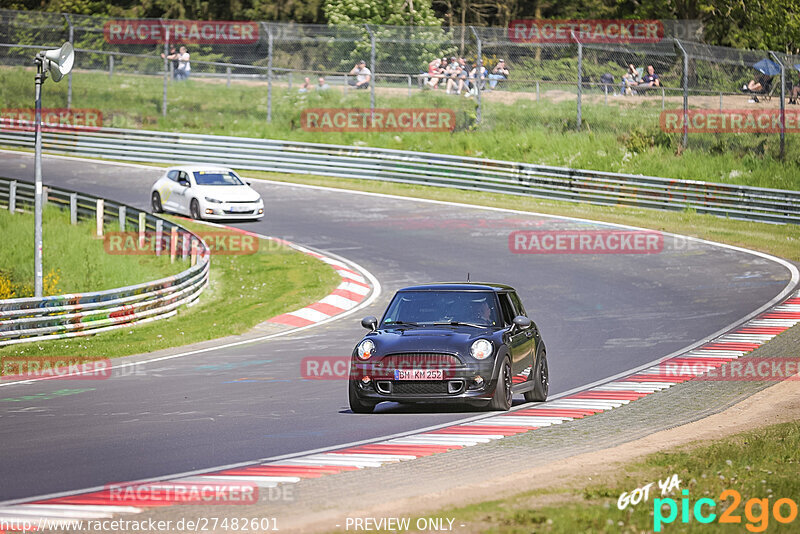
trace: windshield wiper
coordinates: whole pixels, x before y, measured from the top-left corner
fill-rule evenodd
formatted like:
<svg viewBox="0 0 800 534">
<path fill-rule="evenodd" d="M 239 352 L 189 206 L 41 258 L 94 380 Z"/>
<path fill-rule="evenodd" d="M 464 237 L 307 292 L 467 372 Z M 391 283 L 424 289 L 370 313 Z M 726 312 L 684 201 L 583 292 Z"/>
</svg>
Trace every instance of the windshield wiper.
<svg viewBox="0 0 800 534">
<path fill-rule="evenodd" d="M 397 321 L 391 321 L 393 322 L 386 323 L 385 326 L 390 327 L 390 326 L 399 325 L 415 326 L 419 326 L 419 324 L 415 322 Z"/>
<path fill-rule="evenodd" d="M 438 325 L 461 326 L 468 326 L 476 328 L 485 328 L 489 325 L 481 325 L 473 323 L 456 321 L 451 321 L 449 322 L 441 322 L 431 323 L 434 325 Z"/>
</svg>

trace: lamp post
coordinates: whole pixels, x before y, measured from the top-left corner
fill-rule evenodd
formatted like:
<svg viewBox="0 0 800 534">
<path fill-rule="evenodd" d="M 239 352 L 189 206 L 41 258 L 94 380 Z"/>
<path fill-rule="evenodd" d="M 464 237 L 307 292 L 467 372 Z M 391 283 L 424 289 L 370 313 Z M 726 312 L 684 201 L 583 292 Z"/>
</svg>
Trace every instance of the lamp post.
<svg viewBox="0 0 800 534">
<path fill-rule="evenodd" d="M 43 243 L 42 236 L 42 217 L 43 191 L 41 171 L 41 153 L 42 149 L 41 132 L 41 96 L 42 86 L 49 72 L 54 82 L 60 81 L 64 75 L 71 71 L 74 63 L 74 52 L 71 44 L 67 42 L 61 48 L 38 53 L 35 58 L 37 69 L 35 80 L 35 150 L 34 173 L 35 190 L 34 195 L 34 216 L 35 220 L 34 237 L 35 246 L 34 251 L 34 283 L 35 297 L 40 299 L 43 295 L 43 279 L 42 256 Z"/>
</svg>

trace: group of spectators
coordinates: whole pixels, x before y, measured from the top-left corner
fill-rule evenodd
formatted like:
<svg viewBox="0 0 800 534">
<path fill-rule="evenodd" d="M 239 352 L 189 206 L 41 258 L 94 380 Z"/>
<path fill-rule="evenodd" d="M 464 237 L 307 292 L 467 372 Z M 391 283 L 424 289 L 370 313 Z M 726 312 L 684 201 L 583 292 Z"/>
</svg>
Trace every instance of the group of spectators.
<svg viewBox="0 0 800 534">
<path fill-rule="evenodd" d="M 447 58 L 437 58 L 429 63 L 427 75 L 428 79 L 424 86 L 431 89 L 438 89 L 440 83 L 445 80 L 445 89 L 447 94 L 463 95 L 467 97 L 475 95 L 479 89 L 484 91 L 487 78 L 489 82 L 489 90 L 494 89 L 500 80 L 508 79 L 510 73 L 503 59 L 499 59 L 497 63 L 490 73 L 486 67 L 474 61 L 470 67 L 464 58 L 452 56 L 448 62 Z"/>
<path fill-rule="evenodd" d="M 648 65 L 646 69 L 648 73 L 644 74 L 632 64 L 629 64 L 626 72 L 623 76 L 620 91 L 623 94 L 629 95 L 657 87 L 661 87 L 661 82 L 659 76 L 652 65 Z"/>
</svg>

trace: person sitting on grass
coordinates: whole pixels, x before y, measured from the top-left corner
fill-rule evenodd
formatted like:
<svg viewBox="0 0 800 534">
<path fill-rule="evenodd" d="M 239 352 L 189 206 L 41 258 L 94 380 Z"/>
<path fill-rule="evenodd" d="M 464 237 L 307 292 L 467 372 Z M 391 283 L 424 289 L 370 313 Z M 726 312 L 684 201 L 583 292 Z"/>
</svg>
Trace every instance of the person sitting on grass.
<svg viewBox="0 0 800 534">
<path fill-rule="evenodd" d="M 446 87 L 446 94 L 454 94 L 453 88 L 458 84 L 458 76 L 461 72 L 461 68 L 456 57 L 451 57 L 449 62 L 445 69 L 444 74 L 447 80 Z"/>
<path fill-rule="evenodd" d="M 428 68 L 428 80 L 426 85 L 432 89 L 438 89 L 438 84 L 441 80 L 443 71 L 442 65 L 442 61 L 439 57 L 429 63 Z"/>
<path fill-rule="evenodd" d="M 357 89 L 368 89 L 371 79 L 371 71 L 366 66 L 366 62 L 361 59 L 348 74 L 356 76 L 356 79 L 349 81 L 349 85 Z"/>
<path fill-rule="evenodd" d="M 647 65 L 647 73 L 642 77 L 642 81 L 638 85 L 639 88 L 649 88 L 660 87 L 661 83 L 659 77 L 655 72 L 653 65 Z"/>
<path fill-rule="evenodd" d="M 497 84 L 500 80 L 508 79 L 509 71 L 503 59 L 499 59 L 497 65 L 492 69 L 492 73 L 488 76 L 490 81 L 489 82 L 490 89 L 496 88 Z"/>
<path fill-rule="evenodd" d="M 479 88 L 483 90 L 485 85 L 485 81 L 488 75 L 488 69 L 482 64 L 479 69 L 477 61 L 472 65 L 472 69 L 469 74 L 469 89 L 465 96 L 477 96 Z"/>
<path fill-rule="evenodd" d="M 800 98 L 800 79 L 792 88 L 789 99 L 789 104 L 797 105 L 799 96 Z M 800 72 L 799 75 L 800 78 Z"/>
<path fill-rule="evenodd" d="M 330 87 L 327 83 L 324 77 L 319 77 L 318 80 L 318 85 L 316 86 L 316 90 L 319 91 L 326 91 L 330 89 Z"/>
<path fill-rule="evenodd" d="M 304 77 L 304 82 L 299 89 L 298 92 L 302 93 L 306 93 L 310 91 L 312 88 L 309 77 Z"/>
<path fill-rule="evenodd" d="M 637 68 L 633 64 L 629 64 L 625 75 L 623 75 L 622 80 L 621 92 L 624 94 L 629 95 L 633 94 L 635 86 L 636 88 L 642 80 L 642 78 Z"/>
</svg>

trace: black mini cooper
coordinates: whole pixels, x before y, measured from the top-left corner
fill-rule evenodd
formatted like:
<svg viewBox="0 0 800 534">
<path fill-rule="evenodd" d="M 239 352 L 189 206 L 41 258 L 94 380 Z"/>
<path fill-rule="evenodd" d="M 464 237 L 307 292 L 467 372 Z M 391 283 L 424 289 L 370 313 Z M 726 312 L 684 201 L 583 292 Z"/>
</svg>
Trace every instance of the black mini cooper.
<svg viewBox="0 0 800 534">
<path fill-rule="evenodd" d="M 353 352 L 348 383 L 350 408 L 356 413 L 369 413 L 383 400 L 403 403 L 432 402 L 463 402 L 496 410 L 509 410 L 513 393 L 524 393 L 525 401 L 544 401 L 548 393 L 549 380 L 545 346 L 537 327 L 528 317 L 515 290 L 506 284 L 449 283 L 407 287 L 397 292 L 380 322 L 374 317 L 363 318 L 362 325 L 370 331 L 356 346 Z"/>
</svg>

